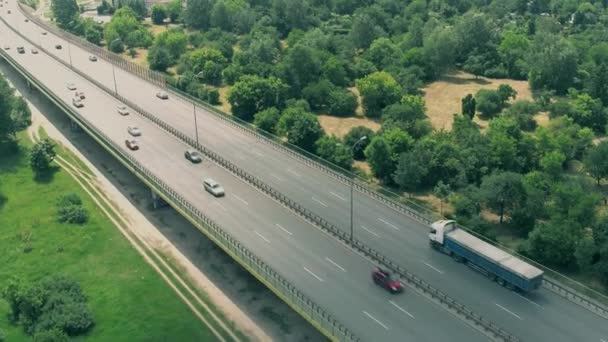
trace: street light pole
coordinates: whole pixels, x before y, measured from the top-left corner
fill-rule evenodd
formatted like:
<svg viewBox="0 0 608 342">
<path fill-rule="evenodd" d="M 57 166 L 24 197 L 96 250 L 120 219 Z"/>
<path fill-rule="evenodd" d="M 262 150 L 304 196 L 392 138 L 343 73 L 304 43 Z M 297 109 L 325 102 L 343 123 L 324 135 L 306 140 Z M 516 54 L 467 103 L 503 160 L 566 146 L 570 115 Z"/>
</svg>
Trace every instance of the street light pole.
<svg viewBox="0 0 608 342">
<path fill-rule="evenodd" d="M 117 85 L 115 71 L 115 67 L 113 63 L 111 63 L 112 67 L 113 77 L 114 86 L 115 90 L 115 94 L 117 95 Z"/>
<path fill-rule="evenodd" d="M 68 41 L 68 50 L 70 65 L 70 67 L 74 67 L 72 66 L 72 62 L 71 51 L 70 44 Z"/>
<path fill-rule="evenodd" d="M 196 105 L 194 101 L 193 102 L 192 101 L 193 105 L 194 121 L 195 125 L 196 139 L 197 147 L 199 144 L 198 127 L 197 122 L 196 109 Z"/>
<path fill-rule="evenodd" d="M 350 185 L 350 239 L 351 245 L 352 245 L 354 237 L 354 218 L 353 220 L 354 212 L 354 206 L 353 202 L 355 201 L 353 200 L 354 194 L 354 175 L 351 176 Z M 363 141 L 367 140 L 367 136 L 363 136 L 358 140 L 354 143 L 351 149 L 351 155 L 354 156 L 354 150 L 358 144 L 362 143 Z"/>
</svg>

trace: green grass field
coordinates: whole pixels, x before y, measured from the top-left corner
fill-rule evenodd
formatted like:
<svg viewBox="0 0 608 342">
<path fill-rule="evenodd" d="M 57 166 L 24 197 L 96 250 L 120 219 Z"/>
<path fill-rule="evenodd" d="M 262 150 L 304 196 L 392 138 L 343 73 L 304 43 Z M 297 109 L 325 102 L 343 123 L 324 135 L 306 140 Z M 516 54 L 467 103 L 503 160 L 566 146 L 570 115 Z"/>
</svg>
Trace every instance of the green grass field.
<svg viewBox="0 0 608 342">
<path fill-rule="evenodd" d="M 95 318 L 95 326 L 88 335 L 74 340 L 101 341 L 215 341 L 216 339 L 177 296 L 133 248 L 68 174 L 57 168 L 50 178 L 36 179 L 28 165 L 26 146 L 22 145 L 19 153 L 8 156 L 6 151 L 0 151 L 0 288 L 4 287 L 9 277 L 15 275 L 27 280 L 35 280 L 52 274 L 63 274 L 78 280 L 88 298 L 88 304 Z M 55 216 L 55 202 L 60 195 L 75 192 L 81 197 L 90 214 L 89 222 L 83 226 L 59 224 Z M 8 304 L 0 299 L 0 328 L 6 333 L 7 341 L 26 341 L 30 339 L 19 326 L 11 326 L 7 320 Z"/>
</svg>

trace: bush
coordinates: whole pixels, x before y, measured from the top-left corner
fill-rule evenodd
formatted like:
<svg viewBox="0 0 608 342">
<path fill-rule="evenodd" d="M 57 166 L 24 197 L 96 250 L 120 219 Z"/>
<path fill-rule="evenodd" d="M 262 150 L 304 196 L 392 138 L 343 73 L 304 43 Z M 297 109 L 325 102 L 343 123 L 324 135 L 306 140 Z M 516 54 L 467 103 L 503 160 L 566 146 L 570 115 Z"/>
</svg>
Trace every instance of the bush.
<svg viewBox="0 0 608 342">
<path fill-rule="evenodd" d="M 329 93 L 329 109 L 328 107 L 329 114 L 337 116 L 349 116 L 354 115 L 355 111 L 357 107 L 357 100 L 355 95 L 348 90 L 338 89 Z"/>
<path fill-rule="evenodd" d="M 260 129 L 274 134 L 275 132 L 276 126 L 281 116 L 280 112 L 276 107 L 272 107 L 259 112 L 254 115 L 254 124 Z"/>
<path fill-rule="evenodd" d="M 45 138 L 40 141 L 33 146 L 30 155 L 30 165 L 34 172 L 39 173 L 46 171 L 50 168 L 50 164 L 56 156 L 55 146 L 49 139 Z"/>
<path fill-rule="evenodd" d="M 123 42 L 121 40 L 117 39 L 111 42 L 109 46 L 109 50 L 115 53 L 121 53 L 125 51 L 125 47 Z"/>
<path fill-rule="evenodd" d="M 160 25 L 164 23 L 164 21 L 167 17 L 167 12 L 166 8 L 162 5 L 158 4 L 156 4 L 152 6 L 151 13 L 151 18 L 152 22 L 156 25 Z"/>
<path fill-rule="evenodd" d="M 61 223 L 80 224 L 85 224 L 88 220 L 88 213 L 84 207 L 82 206 L 82 202 L 78 195 L 74 194 L 68 194 L 68 195 L 61 196 L 57 202 L 58 211 L 57 209 L 58 221 Z"/>
</svg>

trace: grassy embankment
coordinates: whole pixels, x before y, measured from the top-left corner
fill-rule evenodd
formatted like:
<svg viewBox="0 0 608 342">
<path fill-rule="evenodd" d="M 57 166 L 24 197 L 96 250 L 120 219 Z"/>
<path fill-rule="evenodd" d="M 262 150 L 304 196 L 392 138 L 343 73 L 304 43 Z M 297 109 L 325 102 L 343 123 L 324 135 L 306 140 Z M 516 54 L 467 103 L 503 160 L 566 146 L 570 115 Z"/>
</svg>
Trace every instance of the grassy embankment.
<svg viewBox="0 0 608 342">
<path fill-rule="evenodd" d="M 12 154 L 0 149 L 0 251 L 0 288 L 4 286 L 12 274 L 31 281 L 51 274 L 64 274 L 78 280 L 89 300 L 89 306 L 93 313 L 96 325 L 85 338 L 92 341 L 211 341 L 214 337 L 158 275 L 129 244 L 86 194 L 68 174 L 58 168 L 47 177 L 37 180 L 28 165 L 27 155 L 28 143 L 22 142 L 20 152 Z M 77 193 L 90 213 L 89 222 L 83 226 L 58 224 L 55 214 L 55 200 L 65 193 Z M 29 340 L 20 327 L 11 326 L 6 319 L 8 308 L 6 302 L 0 300 L 0 329 L 5 331 L 8 341 L 25 341 Z"/>
</svg>

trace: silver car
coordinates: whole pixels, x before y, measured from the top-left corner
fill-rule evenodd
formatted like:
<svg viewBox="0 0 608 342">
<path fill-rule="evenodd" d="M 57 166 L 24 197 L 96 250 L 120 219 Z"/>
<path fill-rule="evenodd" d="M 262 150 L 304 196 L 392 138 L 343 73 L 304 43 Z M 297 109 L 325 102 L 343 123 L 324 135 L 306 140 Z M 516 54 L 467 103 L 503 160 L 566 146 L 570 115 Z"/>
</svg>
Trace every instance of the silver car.
<svg viewBox="0 0 608 342">
<path fill-rule="evenodd" d="M 85 107 L 84 106 L 84 104 L 82 100 L 78 97 L 74 97 L 72 100 L 72 104 L 77 108 Z"/>
<path fill-rule="evenodd" d="M 77 88 L 75 84 L 73 83 L 67 83 L 66 86 L 68 90 L 76 90 Z"/>
<path fill-rule="evenodd" d="M 128 133 L 133 136 L 141 136 L 142 133 L 140 129 L 134 126 L 129 126 L 128 129 Z"/>
<path fill-rule="evenodd" d="M 159 91 L 156 95 L 159 99 L 161 99 L 165 100 L 169 98 L 168 94 L 167 93 L 163 91 Z"/>
<path fill-rule="evenodd" d="M 127 107 L 123 105 L 119 105 L 117 108 L 117 110 L 119 114 L 124 116 L 129 115 L 129 111 Z"/>
<path fill-rule="evenodd" d="M 225 194 L 223 187 L 218 183 L 212 179 L 208 178 L 203 181 L 203 184 L 206 191 L 212 194 L 213 196 L 218 197 L 224 196 Z"/>
</svg>

